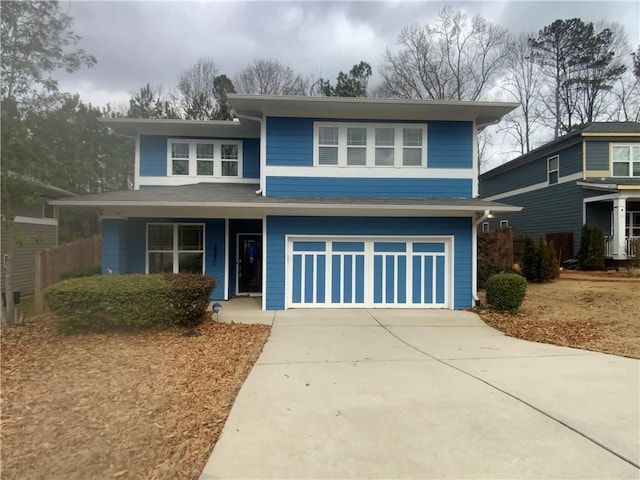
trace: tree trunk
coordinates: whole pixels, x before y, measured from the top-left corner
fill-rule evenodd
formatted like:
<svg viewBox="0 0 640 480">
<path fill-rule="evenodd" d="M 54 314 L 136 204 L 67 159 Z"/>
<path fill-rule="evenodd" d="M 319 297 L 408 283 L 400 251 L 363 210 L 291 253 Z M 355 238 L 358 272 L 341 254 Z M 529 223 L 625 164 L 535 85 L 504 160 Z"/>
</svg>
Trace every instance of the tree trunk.
<svg viewBox="0 0 640 480">
<path fill-rule="evenodd" d="M 4 253 L 6 256 L 6 263 L 4 284 L 5 304 L 2 309 L 2 316 L 1 321 L 2 325 L 13 325 L 16 323 L 15 308 L 13 296 L 13 263 L 15 246 L 13 222 L 7 222 L 4 227 L 4 232 L 7 237 L 7 249 Z"/>
</svg>

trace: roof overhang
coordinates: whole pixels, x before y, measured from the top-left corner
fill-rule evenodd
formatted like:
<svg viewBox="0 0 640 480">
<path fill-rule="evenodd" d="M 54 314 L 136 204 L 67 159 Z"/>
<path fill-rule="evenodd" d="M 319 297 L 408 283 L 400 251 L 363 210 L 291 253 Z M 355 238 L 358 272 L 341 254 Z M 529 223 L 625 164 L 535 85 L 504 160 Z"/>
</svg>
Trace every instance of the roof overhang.
<svg viewBox="0 0 640 480">
<path fill-rule="evenodd" d="M 258 138 L 260 133 L 260 125 L 256 122 L 248 120 L 235 121 L 213 120 L 148 119 L 129 118 L 102 118 L 98 120 L 110 128 L 118 135 L 135 138 L 139 135 L 193 136 L 235 138 Z"/>
<path fill-rule="evenodd" d="M 480 126 L 496 123 L 505 115 L 518 107 L 517 103 L 426 100 L 375 98 L 285 96 L 245 95 L 228 94 L 229 101 L 234 110 L 240 114 L 254 117 L 271 116 L 283 116 L 338 119 L 421 120 L 475 121 Z"/>
</svg>

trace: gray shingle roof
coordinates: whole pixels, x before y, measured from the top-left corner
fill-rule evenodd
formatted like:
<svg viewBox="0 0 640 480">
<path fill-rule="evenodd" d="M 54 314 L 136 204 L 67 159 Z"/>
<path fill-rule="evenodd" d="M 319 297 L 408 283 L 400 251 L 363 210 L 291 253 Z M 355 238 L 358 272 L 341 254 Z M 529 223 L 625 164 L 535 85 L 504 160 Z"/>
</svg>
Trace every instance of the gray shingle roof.
<svg viewBox="0 0 640 480">
<path fill-rule="evenodd" d="M 514 208 L 501 203 L 469 198 L 405 198 L 365 197 L 361 198 L 347 197 L 266 197 L 255 193 L 259 185 L 253 184 L 198 183 L 198 184 L 179 186 L 166 186 L 82 196 L 57 200 L 53 204 L 64 206 L 157 206 L 169 205 L 174 206 L 184 206 L 195 205 L 199 206 L 214 205 L 218 206 L 246 204 L 248 206 L 282 206 L 287 205 L 296 206 L 321 204 L 325 205 L 380 206 L 423 206 L 429 209 L 450 209 L 476 210 L 487 209 L 500 210 Z"/>
<path fill-rule="evenodd" d="M 596 185 L 640 185 L 640 177 L 632 178 L 608 177 L 599 177 L 597 178 L 588 178 L 584 180 L 581 180 L 581 183 L 588 183 Z"/>
</svg>

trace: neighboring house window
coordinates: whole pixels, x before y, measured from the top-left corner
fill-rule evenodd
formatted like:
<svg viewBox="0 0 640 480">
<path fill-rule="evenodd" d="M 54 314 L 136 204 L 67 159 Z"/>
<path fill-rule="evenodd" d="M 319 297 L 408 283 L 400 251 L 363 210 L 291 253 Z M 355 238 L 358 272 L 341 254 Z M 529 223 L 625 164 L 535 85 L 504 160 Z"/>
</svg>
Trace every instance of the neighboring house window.
<svg viewBox="0 0 640 480">
<path fill-rule="evenodd" d="M 628 211 L 627 214 L 627 223 L 626 225 L 628 229 L 627 236 L 629 237 L 640 238 L 640 211 Z"/>
<path fill-rule="evenodd" d="M 485 233 L 489 232 L 489 222 L 483 222 L 482 225 L 482 232 Z"/>
<path fill-rule="evenodd" d="M 500 223 L 500 228 L 506 228 L 510 225 L 509 224 L 508 220 L 501 220 Z"/>
<path fill-rule="evenodd" d="M 611 145 L 612 167 L 612 176 L 617 177 L 640 177 L 640 144 L 630 144 L 626 145 Z"/>
<path fill-rule="evenodd" d="M 48 219 L 55 219 L 55 207 L 49 204 L 47 200 L 43 198 L 43 218 Z"/>
<path fill-rule="evenodd" d="M 242 142 L 228 140 L 187 140 L 169 139 L 168 144 L 168 174 L 172 176 L 207 177 L 241 177 L 242 147 Z"/>
<path fill-rule="evenodd" d="M 547 159 L 548 167 L 548 184 L 550 185 L 558 183 L 559 173 L 559 157 L 557 155 Z"/>
<path fill-rule="evenodd" d="M 204 273 L 204 226 L 200 224 L 164 224 L 147 224 L 147 273 L 171 272 L 176 273 Z"/>
<path fill-rule="evenodd" d="M 314 164 L 321 166 L 358 167 L 426 167 L 427 154 L 426 143 L 426 125 L 416 124 L 372 124 L 316 122 L 314 126 Z"/>
</svg>

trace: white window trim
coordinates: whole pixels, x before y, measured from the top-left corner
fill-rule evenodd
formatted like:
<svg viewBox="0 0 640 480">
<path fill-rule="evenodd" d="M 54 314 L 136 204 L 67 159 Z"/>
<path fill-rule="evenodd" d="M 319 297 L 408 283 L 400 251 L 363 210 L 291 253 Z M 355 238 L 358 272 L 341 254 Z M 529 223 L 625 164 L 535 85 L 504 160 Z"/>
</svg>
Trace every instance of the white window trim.
<svg viewBox="0 0 640 480">
<path fill-rule="evenodd" d="M 559 183 L 560 183 L 559 168 L 559 155 L 553 155 L 555 156 L 548 157 L 547 160 L 547 184 L 550 185 L 555 185 Z M 558 160 L 557 161 L 557 168 L 555 169 L 550 169 L 550 161 L 554 159 Z M 550 177 L 552 173 L 556 172 L 554 173 L 556 173 L 557 180 L 553 183 L 550 181 Z"/>
<path fill-rule="evenodd" d="M 500 223 L 500 228 L 508 228 L 509 226 L 509 221 L 507 220 L 501 220 Z"/>
<path fill-rule="evenodd" d="M 161 252 L 158 250 L 149 250 L 149 226 L 161 225 L 165 226 L 169 225 L 173 227 L 173 249 L 171 250 L 173 257 L 173 273 L 179 273 L 179 252 L 201 252 L 203 260 L 202 263 L 202 273 L 205 274 L 206 254 L 206 229 L 204 223 L 181 223 L 159 222 L 150 222 L 146 224 L 145 253 L 145 273 L 149 275 L 149 254 L 153 252 Z M 178 235 L 178 226 L 202 226 L 203 242 L 203 250 L 179 250 L 178 245 L 179 238 Z M 168 252 L 168 250 L 162 250 L 162 252 Z"/>
<path fill-rule="evenodd" d="M 634 147 L 640 149 L 640 143 L 610 143 L 609 153 L 610 159 L 610 169 L 611 177 L 618 178 L 638 178 L 637 176 L 633 177 L 633 163 L 635 163 L 633 160 L 632 150 Z M 629 156 L 629 161 L 625 163 L 627 163 L 629 171 L 627 175 L 614 175 L 614 162 L 613 150 L 617 147 L 626 147 L 630 148 Z M 621 162 L 615 162 L 616 163 L 623 163 Z"/>
<path fill-rule="evenodd" d="M 427 167 L 427 125 L 423 123 L 372 123 L 338 122 L 314 122 L 313 153 L 313 165 L 323 168 L 327 167 L 356 168 L 380 168 L 421 169 Z M 347 165 L 347 128 L 367 128 L 366 165 Z M 394 165 L 383 166 L 375 164 L 375 128 L 391 128 L 395 129 L 394 154 Z M 320 127 L 331 127 L 338 128 L 338 165 L 319 165 L 319 131 Z M 411 166 L 402 165 L 404 144 L 403 133 L 404 128 L 422 129 L 422 152 L 421 165 Z"/>
<path fill-rule="evenodd" d="M 175 178 L 196 178 L 200 179 L 221 178 L 243 178 L 242 174 L 243 170 L 243 142 L 240 140 L 234 140 L 177 138 L 167 138 L 167 176 Z M 189 159 L 188 157 L 189 166 L 187 175 L 173 175 L 172 143 L 189 143 Z M 214 158 L 209 161 L 213 161 L 213 175 L 197 175 L 197 144 L 214 144 Z M 222 161 L 235 161 L 221 158 L 221 145 L 238 145 L 238 176 L 222 176 Z M 206 161 L 209 159 L 200 159 Z"/>
<path fill-rule="evenodd" d="M 486 233 L 489 232 L 490 228 L 489 222 L 483 222 L 481 225 L 481 229 L 482 233 Z"/>
<path fill-rule="evenodd" d="M 57 220 L 58 215 L 57 214 L 57 207 L 55 206 L 48 205 L 48 200 L 46 199 L 42 199 L 42 218 L 44 219 Z M 53 216 L 48 216 L 46 215 L 48 206 L 51 207 Z"/>
</svg>

